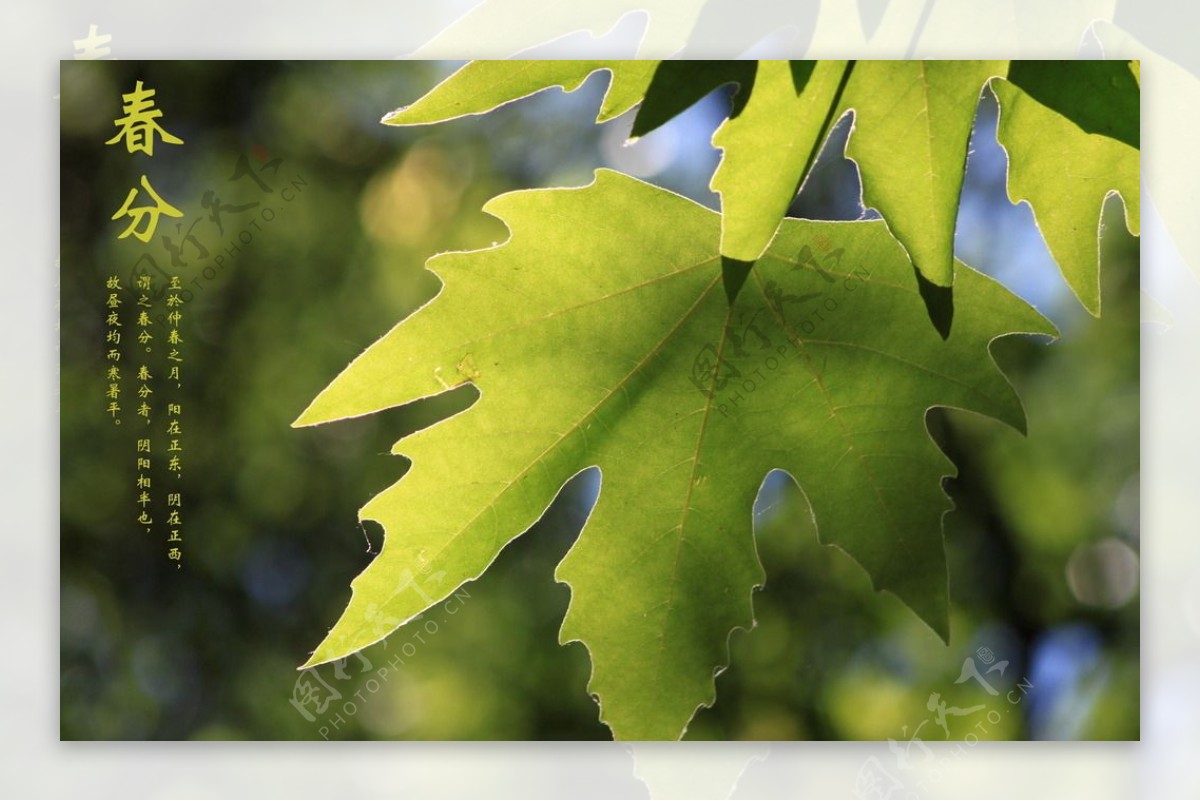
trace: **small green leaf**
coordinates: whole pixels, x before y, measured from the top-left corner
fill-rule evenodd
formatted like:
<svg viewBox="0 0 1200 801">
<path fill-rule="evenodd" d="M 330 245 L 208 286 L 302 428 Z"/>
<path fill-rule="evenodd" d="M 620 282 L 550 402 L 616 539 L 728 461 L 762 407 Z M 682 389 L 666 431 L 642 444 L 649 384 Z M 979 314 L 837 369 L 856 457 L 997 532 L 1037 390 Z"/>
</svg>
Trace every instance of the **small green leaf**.
<svg viewBox="0 0 1200 801">
<path fill-rule="evenodd" d="M 946 288 L 953 284 L 955 225 L 971 130 L 980 94 L 989 77 L 1005 74 L 1006 61 L 866 61 L 857 63 L 843 95 L 841 110 L 854 110 L 854 128 L 847 142 L 847 156 L 857 162 L 861 171 L 865 206 L 877 209 L 927 280 Z"/>
<path fill-rule="evenodd" d="M 1100 252 L 1101 214 L 1106 198 L 1116 192 L 1124 201 L 1126 226 L 1136 236 L 1140 228 L 1139 183 L 1139 149 L 1104 134 L 1087 132 L 1071 120 L 1052 110 L 1009 81 L 997 80 L 992 83 L 1000 108 L 997 138 L 1009 155 L 1008 194 L 1012 202 L 1028 201 L 1048 249 L 1071 289 L 1092 315 L 1100 315 Z"/>
<path fill-rule="evenodd" d="M 711 189 L 721 195 L 722 219 L 720 254 L 729 258 L 752 262 L 759 258 L 772 240 L 828 128 L 828 120 L 848 62 L 842 61 L 799 62 L 760 61 L 752 89 L 740 113 L 727 119 L 713 135 L 713 145 L 723 150 L 722 160 L 711 181 Z"/>
<path fill-rule="evenodd" d="M 590 520 L 555 574 L 572 589 L 560 639 L 584 643 L 593 661 L 590 689 L 600 700 L 602 718 L 620 739 L 673 739 L 681 736 L 697 707 L 714 702 L 716 672 L 729 662 L 728 637 L 735 627 L 752 627 L 751 594 L 764 580 L 752 532 L 752 505 L 766 473 L 778 467 L 793 475 L 809 498 L 822 542 L 837 545 L 864 565 L 876 587 L 897 595 L 945 639 L 949 633 L 946 565 L 940 521 L 950 505 L 940 483 L 954 468 L 929 437 L 924 415 L 935 404 L 974 410 L 1023 429 L 1024 416 L 1016 395 L 987 352 L 991 340 L 1011 332 L 1053 332 L 1041 316 L 998 284 L 960 265 L 955 328 L 945 340 L 929 325 L 910 261 L 881 221 L 831 224 L 787 219 L 732 303 L 723 291 L 720 216 L 682 197 L 603 169 L 581 189 L 526 190 L 497 197 L 484 208 L 509 226 L 510 239 L 487 250 L 439 255 L 428 264 L 445 282 L 440 294 L 360 355 L 295 422 L 308 425 L 373 413 L 471 382 L 481 394 L 472 408 L 396 444 L 413 462 L 404 478 L 372 499 L 359 513 L 386 530 L 382 552 L 354 582 L 350 604 L 307 664 L 332 661 L 376 642 L 487 569 L 502 548 L 534 523 L 569 478 L 592 465 L 601 469 L 602 487 Z"/>
</svg>

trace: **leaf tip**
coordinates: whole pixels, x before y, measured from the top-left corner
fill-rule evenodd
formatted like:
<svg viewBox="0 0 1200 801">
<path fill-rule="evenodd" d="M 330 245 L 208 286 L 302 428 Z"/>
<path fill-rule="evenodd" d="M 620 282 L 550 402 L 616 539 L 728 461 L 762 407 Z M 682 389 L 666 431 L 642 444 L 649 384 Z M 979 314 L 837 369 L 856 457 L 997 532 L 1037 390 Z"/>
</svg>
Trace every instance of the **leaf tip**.
<svg viewBox="0 0 1200 801">
<path fill-rule="evenodd" d="M 947 340 L 950 336 L 954 313 L 954 305 L 952 281 L 953 273 L 950 273 L 950 281 L 945 284 L 941 284 L 923 273 L 921 269 L 914 265 L 914 271 L 918 285 L 919 294 L 924 302 L 929 319 L 943 340 Z"/>
<path fill-rule="evenodd" d="M 332 661 L 339 657 L 336 655 L 329 655 L 327 646 L 328 640 L 328 634 L 327 636 L 309 656 L 305 662 L 296 668 L 297 671 L 303 671 Z M 332 629 L 329 633 L 332 634 Z"/>
<path fill-rule="evenodd" d="M 325 421 L 316 409 L 318 403 L 320 399 L 320 395 L 317 396 L 301 414 L 290 423 L 290 427 L 295 429 L 309 427 Z"/>
<path fill-rule="evenodd" d="M 384 125 L 401 126 L 406 124 L 398 119 L 408 110 L 409 106 L 402 106 L 389 112 L 382 117 L 380 121 Z"/>
<path fill-rule="evenodd" d="M 722 275 L 724 287 L 728 303 L 732 306 L 741 289 L 754 266 L 754 261 L 742 261 L 722 256 Z"/>
</svg>

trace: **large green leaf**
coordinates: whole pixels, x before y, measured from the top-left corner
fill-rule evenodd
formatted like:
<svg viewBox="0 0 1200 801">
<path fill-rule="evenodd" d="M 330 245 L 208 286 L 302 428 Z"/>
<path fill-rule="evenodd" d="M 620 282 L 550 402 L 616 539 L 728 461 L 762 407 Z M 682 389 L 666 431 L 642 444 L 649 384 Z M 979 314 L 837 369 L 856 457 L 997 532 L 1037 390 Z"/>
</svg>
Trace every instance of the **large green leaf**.
<svg viewBox="0 0 1200 801">
<path fill-rule="evenodd" d="M 721 255 L 750 263 L 760 257 L 774 236 L 827 129 L 830 115 L 847 66 L 845 61 L 796 62 L 763 60 L 758 67 L 752 90 L 741 113 L 726 120 L 713 136 L 713 144 L 725 151 L 710 186 L 721 195 L 722 217 Z"/>
<path fill-rule="evenodd" d="M 854 129 L 847 143 L 847 156 L 858 163 L 862 177 L 864 204 L 878 210 L 929 282 L 945 287 L 952 286 L 955 225 L 971 130 L 981 91 L 989 78 L 1006 73 L 1007 61 L 867 61 L 856 63 L 842 99 L 841 111 L 852 109 L 855 115 Z"/>
<path fill-rule="evenodd" d="M 714 674 L 727 664 L 730 630 L 752 626 L 751 591 L 764 582 L 752 531 L 752 504 L 766 472 L 781 467 L 797 479 L 811 503 L 822 541 L 839 546 L 865 566 L 877 588 L 894 593 L 942 636 L 948 637 L 947 579 L 940 520 L 950 505 L 940 483 L 954 468 L 927 435 L 924 414 L 934 404 L 973 410 L 1024 428 L 1021 403 L 987 352 L 992 339 L 1013 332 L 1051 332 L 1048 322 L 998 284 L 960 265 L 957 319 L 952 335 L 943 340 L 929 325 L 910 261 L 882 222 L 830 223 L 787 220 L 732 305 L 721 290 L 720 216 L 682 197 L 603 169 L 582 189 L 525 190 L 497 197 L 484 208 L 509 226 L 510 239 L 488 250 L 438 255 L 428 265 L 445 282 L 440 294 L 363 353 L 297 419 L 300 426 L 374 413 L 471 382 L 481 393 L 472 408 L 396 444 L 413 462 L 402 480 L 375 497 L 359 513 L 385 528 L 383 551 L 354 582 L 350 604 L 307 664 L 332 661 L 377 641 L 488 568 L 502 548 L 534 523 L 568 478 L 593 465 L 602 471 L 602 490 L 586 527 L 556 572 L 572 591 L 561 640 L 584 642 L 594 665 L 589 689 L 600 699 L 602 718 L 621 739 L 679 738 L 697 707 L 714 702 Z"/>
<path fill-rule="evenodd" d="M 1100 315 L 1100 255 L 1101 213 L 1108 195 L 1119 194 L 1124 202 L 1126 225 L 1137 236 L 1140 226 L 1139 181 L 1139 149 L 1104 133 L 1090 133 L 1074 121 L 1049 108 L 1009 81 L 997 80 L 992 83 L 1000 108 L 997 138 L 1009 155 L 1008 192 L 1013 202 L 1028 201 L 1048 249 L 1076 297 L 1094 315 Z"/>
</svg>

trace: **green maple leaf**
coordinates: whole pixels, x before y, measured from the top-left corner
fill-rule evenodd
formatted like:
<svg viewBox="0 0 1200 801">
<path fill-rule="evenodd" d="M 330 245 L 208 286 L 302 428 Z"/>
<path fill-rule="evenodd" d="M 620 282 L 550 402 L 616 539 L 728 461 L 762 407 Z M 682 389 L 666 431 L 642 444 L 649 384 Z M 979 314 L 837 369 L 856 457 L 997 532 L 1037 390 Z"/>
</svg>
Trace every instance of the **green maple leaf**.
<svg viewBox="0 0 1200 801">
<path fill-rule="evenodd" d="M 1124 204 L 1126 228 L 1136 236 L 1140 228 L 1140 152 L 1137 146 L 1137 72 L 1125 61 L 1114 65 L 1072 66 L 1064 72 L 1057 66 L 1068 62 L 1042 62 L 1014 71 L 1026 90 L 1011 81 L 997 80 L 992 83 L 1000 108 L 997 138 L 1009 155 L 1008 192 L 1013 202 L 1028 201 L 1049 251 L 1074 294 L 1093 316 L 1100 314 L 1100 242 L 1103 206 L 1110 195 L 1119 194 Z M 1097 97 L 1107 103 L 1108 115 L 1096 107 Z M 1082 71 L 1088 80 L 1069 82 L 1063 78 L 1079 78 Z"/>
<path fill-rule="evenodd" d="M 752 91 L 741 113 L 726 120 L 713 136 L 713 145 L 723 150 L 722 160 L 713 176 L 711 188 L 723 198 L 721 254 L 741 261 L 754 262 L 771 242 L 823 140 L 847 66 L 845 61 L 798 62 L 764 61 L 759 64 Z"/>
<path fill-rule="evenodd" d="M 954 468 L 929 437 L 924 416 L 933 405 L 968 409 L 1024 429 L 1020 401 L 988 353 L 991 340 L 1015 332 L 1052 333 L 1048 321 L 995 282 L 958 264 L 959 299 L 954 330 L 945 340 L 929 326 L 911 262 L 882 221 L 839 223 L 786 220 L 732 302 L 722 290 L 721 217 L 685 198 L 604 169 L 584 188 L 519 191 L 497 197 L 484 208 L 509 226 L 510 239 L 486 250 L 438 255 L 428 263 L 444 284 L 440 294 L 360 355 L 294 423 L 309 425 L 372 413 L 472 383 L 481 395 L 472 407 L 395 445 L 413 461 L 409 472 L 359 512 L 385 529 L 383 550 L 356 580 L 349 605 L 307 664 L 329 662 L 372 644 L 486 570 L 500 551 L 536 521 L 568 479 L 593 465 L 602 471 L 601 492 L 586 526 L 555 574 L 572 592 L 560 640 L 584 643 L 594 664 L 589 690 L 599 698 L 602 719 L 622 739 L 672 739 L 681 736 L 695 710 L 715 699 L 715 675 L 729 660 L 728 639 L 733 629 L 753 626 L 751 595 L 765 581 L 754 543 L 752 505 L 765 475 L 776 467 L 792 474 L 809 499 L 822 543 L 839 546 L 866 568 L 876 588 L 894 593 L 944 638 L 949 637 L 947 579 L 940 520 L 951 505 L 940 483 Z"/>
<path fill-rule="evenodd" d="M 990 77 L 1006 74 L 1007 61 L 865 61 L 856 63 L 844 93 L 841 111 L 853 109 L 855 115 L 854 128 L 847 142 L 846 156 L 856 161 L 862 174 L 864 204 L 878 210 L 923 275 L 934 284 L 945 287 L 953 284 L 954 234 L 970 136 L 980 93 Z"/>
</svg>

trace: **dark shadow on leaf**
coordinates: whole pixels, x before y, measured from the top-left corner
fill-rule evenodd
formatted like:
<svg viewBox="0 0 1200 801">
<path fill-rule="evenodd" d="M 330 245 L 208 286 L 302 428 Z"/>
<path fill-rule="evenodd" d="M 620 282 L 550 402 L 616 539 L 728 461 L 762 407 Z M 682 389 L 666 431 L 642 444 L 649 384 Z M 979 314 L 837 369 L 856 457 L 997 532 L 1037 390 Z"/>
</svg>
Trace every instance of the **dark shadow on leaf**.
<svg viewBox="0 0 1200 801">
<path fill-rule="evenodd" d="M 792 60 L 789 63 L 794 89 L 797 96 L 801 95 L 811 76 L 815 68 L 815 62 L 811 61 L 802 61 Z"/>
<path fill-rule="evenodd" d="M 1087 133 L 1105 135 L 1140 150 L 1140 88 L 1126 60 L 1105 61 L 1012 61 L 1007 79 L 1045 106 L 1063 115 Z"/>
<path fill-rule="evenodd" d="M 754 262 L 738 260 L 722 256 L 722 273 L 724 288 L 728 301 L 732 305 L 745 282 L 753 266 Z"/>
<path fill-rule="evenodd" d="M 940 286 L 928 281 L 914 265 L 914 273 L 918 283 L 920 295 L 925 303 L 931 322 L 944 340 L 949 338 L 951 330 L 954 310 L 953 301 L 953 288 Z"/>
</svg>

